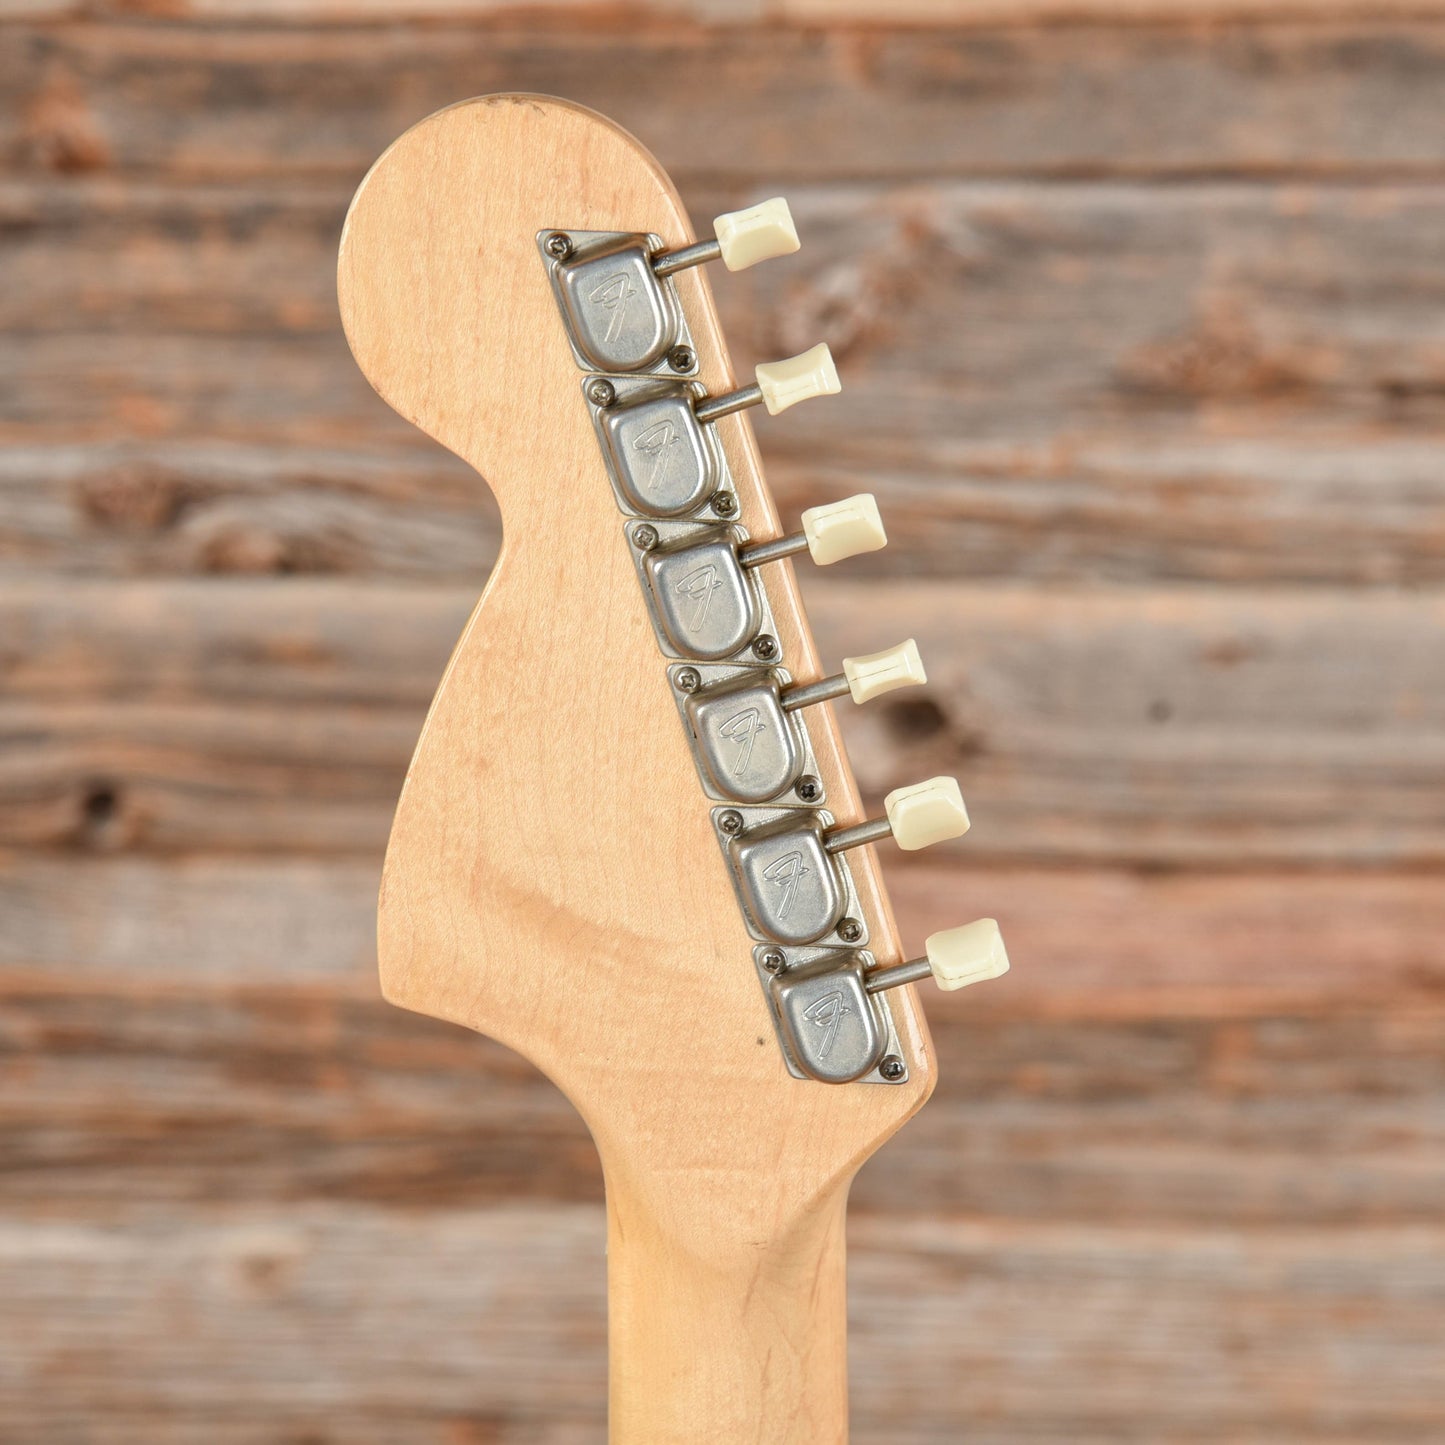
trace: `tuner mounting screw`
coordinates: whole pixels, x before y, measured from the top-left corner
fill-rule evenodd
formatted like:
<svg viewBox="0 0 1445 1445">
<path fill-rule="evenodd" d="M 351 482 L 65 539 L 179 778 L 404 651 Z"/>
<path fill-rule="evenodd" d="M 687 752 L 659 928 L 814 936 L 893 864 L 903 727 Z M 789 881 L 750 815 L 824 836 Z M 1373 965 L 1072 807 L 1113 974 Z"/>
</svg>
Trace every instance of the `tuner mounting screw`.
<svg viewBox="0 0 1445 1445">
<path fill-rule="evenodd" d="M 744 824 L 743 815 L 737 811 L 729 809 L 725 811 L 719 816 L 718 825 L 723 834 L 736 835 L 742 831 Z"/>
<path fill-rule="evenodd" d="M 690 693 L 694 691 L 700 686 L 701 680 L 699 672 L 695 668 L 687 667 L 680 670 L 676 675 L 676 685 L 680 690 Z"/>
<path fill-rule="evenodd" d="M 689 372 L 695 367 L 695 355 L 691 347 L 684 345 L 679 345 L 672 348 L 668 355 L 668 365 L 676 372 Z"/>
<path fill-rule="evenodd" d="M 711 505 L 714 512 L 720 517 L 731 517 L 737 512 L 736 498 L 730 492 L 719 492 L 713 497 Z"/>
<path fill-rule="evenodd" d="M 560 232 L 554 232 L 546 239 L 545 248 L 550 257 L 556 260 L 564 260 L 571 254 L 573 247 L 571 239 L 567 234 Z"/>
<path fill-rule="evenodd" d="M 767 634 L 762 634 L 757 637 L 752 645 L 752 651 L 758 658 L 767 660 L 776 656 L 778 652 L 778 644 L 775 638 Z"/>
<path fill-rule="evenodd" d="M 803 802 L 810 803 L 817 801 L 822 792 L 821 785 L 818 779 L 811 775 L 804 775 L 798 781 L 795 787 L 796 796 Z"/>
<path fill-rule="evenodd" d="M 616 391 L 612 383 L 603 378 L 595 378 L 587 383 L 586 392 L 588 400 L 597 406 L 603 408 L 611 406 L 616 401 Z"/>
<path fill-rule="evenodd" d="M 657 545 L 659 538 L 656 528 L 648 524 L 641 524 L 633 530 L 632 539 L 635 545 L 641 550 L 649 550 Z"/>
<path fill-rule="evenodd" d="M 785 956 L 780 949 L 767 949 L 761 956 L 762 967 L 769 973 L 777 973 L 784 969 L 786 962 Z"/>
<path fill-rule="evenodd" d="M 906 1067 L 902 1058 L 896 1055 L 891 1054 L 884 1057 L 878 1066 L 878 1070 L 881 1077 L 890 1082 L 899 1082 L 906 1076 Z"/>
<path fill-rule="evenodd" d="M 862 937 L 863 931 L 861 923 L 857 920 L 852 918 L 844 918 L 837 927 L 838 938 L 847 943 L 857 943 Z"/>
</svg>

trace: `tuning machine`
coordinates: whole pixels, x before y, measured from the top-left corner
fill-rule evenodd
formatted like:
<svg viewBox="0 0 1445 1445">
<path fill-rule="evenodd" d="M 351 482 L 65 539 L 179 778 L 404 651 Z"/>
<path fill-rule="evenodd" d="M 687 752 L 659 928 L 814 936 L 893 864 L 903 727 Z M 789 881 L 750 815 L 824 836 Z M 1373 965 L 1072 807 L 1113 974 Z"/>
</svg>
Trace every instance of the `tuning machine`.
<svg viewBox="0 0 1445 1445">
<path fill-rule="evenodd" d="M 800 684 L 787 673 L 759 567 L 806 551 L 819 566 L 883 547 L 888 540 L 874 499 L 868 493 L 804 511 L 798 533 L 756 542 L 743 530 L 726 456 L 714 423 L 756 404 L 776 414 L 803 400 L 841 390 L 827 345 L 755 369 L 754 383 L 714 396 L 697 380 L 698 360 L 672 277 L 687 268 L 719 258 L 732 271 L 799 248 L 786 203 L 780 199 L 716 219 L 714 239 L 667 251 L 656 234 L 547 231 L 536 236 L 577 363 L 588 373 L 581 382 L 662 651 L 672 657 L 668 674 L 704 785 L 716 801 L 711 816 L 740 902 L 788 1067 L 798 1076 L 837 1084 L 860 1078 L 900 1084 L 909 1072 L 883 992 L 931 974 L 946 988 L 998 975 L 1009 964 L 991 919 L 929 938 L 926 958 L 879 968 L 868 948 L 868 927 L 845 853 L 888 836 L 909 851 L 962 835 L 970 824 L 957 781 L 942 776 L 887 794 L 884 817 L 842 826 L 824 807 L 824 786 L 801 710 L 848 693 L 858 702 L 926 679 L 914 642 L 847 660 L 835 676 Z"/>
<path fill-rule="evenodd" d="M 851 887 L 838 855 L 889 836 L 904 850 L 914 850 L 963 835 L 970 823 L 956 779 L 942 775 L 889 793 L 885 799 L 885 816 L 850 826 L 836 826 L 827 811 L 795 808 L 755 810 L 751 818 L 739 808 L 715 808 L 713 817 L 743 911 L 756 936 L 785 945 L 814 944 L 838 928 L 842 943 L 862 943 L 861 924 L 845 915 Z"/>
<path fill-rule="evenodd" d="M 886 1056 L 890 1046 L 890 1021 L 875 996 L 895 987 L 933 977 L 943 989 L 955 989 L 1004 974 L 1010 966 L 999 929 L 994 919 L 984 919 L 929 936 L 923 957 L 880 969 L 867 951 L 828 949 L 798 951 L 791 961 L 779 947 L 762 946 L 755 950 L 755 962 L 765 980 L 769 1003 L 787 1061 L 795 1073 L 827 1083 L 847 1083 L 873 1072 L 884 1082 L 902 1082 L 908 1074 L 901 1055 Z"/>
<path fill-rule="evenodd" d="M 841 388 L 828 346 L 824 342 L 795 357 L 756 366 L 754 384 L 712 397 L 697 382 L 649 377 L 591 377 L 582 384 L 613 482 L 626 509 L 653 517 L 676 518 L 695 513 L 712 500 L 725 470 L 712 422 L 760 403 L 773 415 L 814 396 L 838 393 Z"/>
<path fill-rule="evenodd" d="M 940 988 L 949 991 L 1002 976 L 1009 968 L 1009 960 L 997 922 L 992 919 L 983 919 L 931 935 L 926 939 L 924 956 L 904 963 L 871 971 L 866 979 L 869 993 L 879 993 L 895 987 L 932 978 Z"/>
<path fill-rule="evenodd" d="M 718 668 L 678 665 L 670 670 L 704 782 L 715 796 L 746 803 L 763 803 L 795 788 L 798 800 L 814 805 L 822 800 L 822 787 L 816 775 L 808 771 L 810 754 L 806 728 L 797 727 L 793 716 L 804 708 L 847 695 L 860 704 L 894 689 L 927 682 L 916 643 L 911 640 L 874 654 L 843 659 L 842 672 L 809 684 L 792 684 L 782 669 L 753 666 Z"/>
<path fill-rule="evenodd" d="M 696 367 L 671 277 L 682 270 L 719 259 L 730 272 L 799 250 L 799 241 L 786 200 L 778 197 L 740 211 L 719 215 L 714 222 L 715 238 L 668 251 L 654 234 L 551 230 L 537 236 L 579 363 L 594 371 L 631 373 L 648 371 L 666 359 L 672 370 L 687 373 Z"/>
<path fill-rule="evenodd" d="M 679 656 L 711 662 L 733 657 L 756 640 L 765 614 L 761 594 L 749 576 L 755 567 L 807 550 L 821 566 L 885 546 L 887 538 L 872 495 L 862 494 L 809 509 L 802 514 L 802 531 L 778 540 L 749 544 L 733 526 L 718 523 L 689 525 L 640 522 L 628 523 L 628 534 L 662 644 Z M 755 655 L 760 662 L 774 660 L 765 647 Z"/>
</svg>

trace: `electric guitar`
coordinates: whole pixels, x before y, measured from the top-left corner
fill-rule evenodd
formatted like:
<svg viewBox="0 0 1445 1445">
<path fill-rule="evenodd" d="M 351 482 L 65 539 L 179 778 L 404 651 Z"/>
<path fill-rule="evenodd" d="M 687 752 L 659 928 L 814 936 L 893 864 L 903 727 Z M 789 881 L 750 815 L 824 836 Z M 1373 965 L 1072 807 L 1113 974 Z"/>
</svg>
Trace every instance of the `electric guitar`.
<svg viewBox="0 0 1445 1445">
<path fill-rule="evenodd" d="M 492 95 L 440 111 L 399 138 L 365 177 L 346 219 L 338 273 L 342 315 L 354 357 L 379 394 L 407 420 L 466 460 L 496 492 L 505 531 L 500 556 L 437 691 L 399 800 L 378 906 L 381 986 L 391 1002 L 489 1034 L 533 1060 L 581 1111 L 599 1149 L 607 1192 L 611 1439 L 620 1445 L 829 1444 L 847 1439 L 844 1205 L 854 1172 L 929 1096 L 935 1065 L 913 983 L 931 976 L 950 989 L 1004 972 L 1008 958 L 991 919 L 933 935 L 925 959 L 903 960 L 872 844 L 917 848 L 962 834 L 969 822 L 955 781 L 935 777 L 889 794 L 884 816 L 865 820 L 828 700 L 868 698 L 925 678 L 912 642 L 824 670 L 815 653 L 790 557 L 830 566 L 886 541 L 876 506 L 864 495 L 812 509 L 793 533 L 774 514 L 747 413 L 756 404 L 773 413 L 840 388 L 825 344 L 736 381 L 704 273 L 709 261 L 733 271 L 798 249 L 783 200 L 717 218 L 714 237 L 698 242 L 669 179 L 632 136 L 581 106 L 533 95 Z"/>
</svg>

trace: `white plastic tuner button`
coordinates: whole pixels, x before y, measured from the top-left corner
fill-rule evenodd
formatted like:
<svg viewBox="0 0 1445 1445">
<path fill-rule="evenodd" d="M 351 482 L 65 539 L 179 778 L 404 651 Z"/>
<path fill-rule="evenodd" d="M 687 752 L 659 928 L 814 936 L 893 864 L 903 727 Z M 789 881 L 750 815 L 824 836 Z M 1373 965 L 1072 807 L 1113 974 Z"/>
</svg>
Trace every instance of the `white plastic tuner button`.
<svg viewBox="0 0 1445 1445">
<path fill-rule="evenodd" d="M 1009 970 L 1009 961 L 997 922 L 991 918 L 981 920 L 933 934 L 926 939 L 925 948 L 928 962 L 938 986 L 947 990 L 953 990 L 978 982 L 999 977 Z"/>
<path fill-rule="evenodd" d="M 862 493 L 836 502 L 807 509 L 800 516 L 812 560 L 819 565 L 828 565 L 863 553 L 882 549 L 887 543 L 887 537 L 875 498 L 872 494 Z"/>
<path fill-rule="evenodd" d="M 957 780 L 948 776 L 939 776 L 920 783 L 892 791 L 885 797 L 885 807 L 889 824 L 897 845 L 904 850 L 916 850 L 962 836 L 971 826 Z"/>
<path fill-rule="evenodd" d="M 915 640 L 909 639 L 902 643 L 873 654 L 843 659 L 842 665 L 853 700 L 859 704 L 901 687 L 925 684 L 927 678 Z"/>
<path fill-rule="evenodd" d="M 841 387 L 827 343 L 820 343 L 807 351 L 791 358 L 770 363 L 759 364 L 755 369 L 756 382 L 767 410 L 773 416 L 800 402 L 817 396 L 840 393 Z"/>
<path fill-rule="evenodd" d="M 781 197 L 775 197 L 748 208 L 718 216 L 714 222 L 714 233 L 719 244 L 721 258 L 728 271 L 739 271 L 765 260 L 793 253 L 800 249 L 800 243 L 787 201 Z"/>
</svg>

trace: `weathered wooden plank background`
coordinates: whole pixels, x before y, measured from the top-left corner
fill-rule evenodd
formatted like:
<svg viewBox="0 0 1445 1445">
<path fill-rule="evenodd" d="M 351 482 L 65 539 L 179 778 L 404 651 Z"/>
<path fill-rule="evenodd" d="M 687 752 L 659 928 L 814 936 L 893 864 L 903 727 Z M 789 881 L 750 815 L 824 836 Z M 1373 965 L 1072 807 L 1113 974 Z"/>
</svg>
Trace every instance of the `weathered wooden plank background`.
<svg viewBox="0 0 1445 1445">
<path fill-rule="evenodd" d="M 771 479 L 786 511 L 866 485 L 880 492 L 895 545 L 807 588 L 825 655 L 918 633 L 935 678 L 927 693 L 844 718 L 869 793 L 932 769 L 959 771 L 978 823 L 965 848 L 888 869 L 907 939 L 987 910 L 1004 920 L 1017 971 L 977 997 L 928 999 L 944 1067 L 937 1099 L 860 1177 L 851 1229 L 856 1436 L 862 1442 L 1439 1442 L 1445 1431 L 1445 23 L 1436 4 L 1378 9 L 1336 0 L 1028 0 L 760 0 L 625 7 L 353 0 L 17 0 L 0 33 L 0 1435 L 3 1441 L 575 1445 L 600 1438 L 604 1393 L 599 1178 L 585 1133 L 557 1094 L 500 1048 L 382 1006 L 373 989 L 371 906 L 389 811 L 433 682 L 498 544 L 486 489 L 380 405 L 349 361 L 334 313 L 332 263 L 342 210 L 365 166 L 403 127 L 450 100 L 500 87 L 572 94 L 637 129 L 674 173 L 697 216 L 786 188 L 806 235 L 804 255 L 718 284 L 739 358 L 832 340 L 851 398 L 760 428 Z"/>
</svg>

